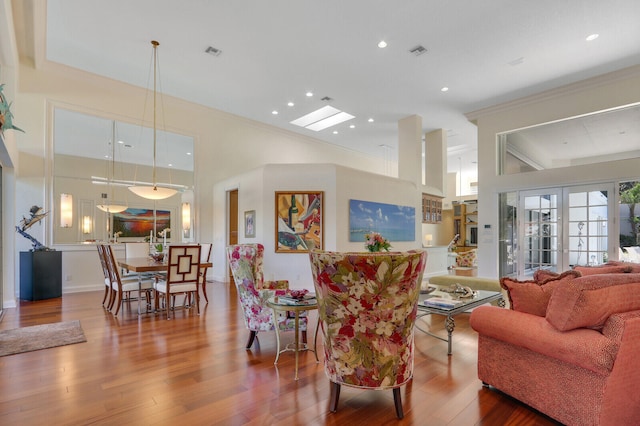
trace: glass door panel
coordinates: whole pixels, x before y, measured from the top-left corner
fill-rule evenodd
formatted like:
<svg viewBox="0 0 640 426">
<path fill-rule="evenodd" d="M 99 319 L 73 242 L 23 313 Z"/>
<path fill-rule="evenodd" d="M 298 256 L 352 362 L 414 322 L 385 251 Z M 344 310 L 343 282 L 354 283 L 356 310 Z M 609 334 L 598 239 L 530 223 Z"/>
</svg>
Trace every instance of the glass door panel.
<svg viewBox="0 0 640 426">
<path fill-rule="evenodd" d="M 519 253 L 518 278 L 530 278 L 536 270 L 541 269 L 556 271 L 562 268 L 559 252 L 559 233 L 561 229 L 559 222 L 561 218 L 559 212 L 561 196 L 561 190 L 557 189 L 548 190 L 524 191 L 520 193 L 518 210 L 522 219 L 519 223 L 520 234 L 522 236 Z"/>
<path fill-rule="evenodd" d="M 571 266 L 578 265 L 595 265 L 606 263 L 609 257 L 609 217 L 615 217 L 613 211 L 615 204 L 612 196 L 615 194 L 613 185 L 609 184 L 587 187 L 573 187 L 567 188 L 568 196 L 568 261 Z"/>
</svg>

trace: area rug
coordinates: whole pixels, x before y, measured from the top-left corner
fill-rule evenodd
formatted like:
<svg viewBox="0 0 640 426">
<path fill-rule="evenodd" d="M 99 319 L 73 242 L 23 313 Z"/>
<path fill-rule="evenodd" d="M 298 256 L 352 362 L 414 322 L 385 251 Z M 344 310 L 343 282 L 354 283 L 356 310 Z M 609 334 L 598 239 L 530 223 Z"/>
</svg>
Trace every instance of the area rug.
<svg viewBox="0 0 640 426">
<path fill-rule="evenodd" d="M 11 330 L 0 331 L 0 356 L 5 356 L 55 347 L 79 343 L 87 341 L 81 326 L 79 320 L 69 321 L 25 327 Z"/>
</svg>

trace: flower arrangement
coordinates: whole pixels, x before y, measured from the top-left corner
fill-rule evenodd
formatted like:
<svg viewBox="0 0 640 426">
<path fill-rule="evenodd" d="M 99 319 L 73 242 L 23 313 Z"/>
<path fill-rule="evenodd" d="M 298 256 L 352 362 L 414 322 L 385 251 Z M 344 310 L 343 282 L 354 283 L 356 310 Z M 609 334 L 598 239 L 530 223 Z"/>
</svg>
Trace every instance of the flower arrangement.
<svg viewBox="0 0 640 426">
<path fill-rule="evenodd" d="M 370 252 L 379 252 L 383 250 L 388 251 L 391 246 L 388 240 L 376 232 L 372 232 L 365 235 L 365 248 Z"/>
<path fill-rule="evenodd" d="M 172 231 L 171 230 L 170 228 L 164 228 L 163 230 L 158 232 L 158 236 L 163 238 L 168 236 L 168 233 Z"/>
</svg>

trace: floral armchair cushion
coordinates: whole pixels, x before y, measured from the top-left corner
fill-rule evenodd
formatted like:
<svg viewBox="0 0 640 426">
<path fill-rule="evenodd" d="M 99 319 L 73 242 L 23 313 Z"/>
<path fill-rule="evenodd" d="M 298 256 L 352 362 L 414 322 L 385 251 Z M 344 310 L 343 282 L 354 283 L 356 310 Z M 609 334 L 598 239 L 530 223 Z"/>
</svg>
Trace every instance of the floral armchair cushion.
<svg viewBox="0 0 640 426">
<path fill-rule="evenodd" d="M 325 373 L 332 382 L 362 388 L 374 389 L 397 388 L 411 379 L 413 371 L 413 337 L 420 286 L 426 261 L 426 253 L 422 251 L 379 253 L 344 253 L 313 251 L 309 254 L 319 308 L 320 322 L 324 337 Z"/>
<path fill-rule="evenodd" d="M 252 331 L 269 331 L 274 329 L 273 310 L 267 306 L 267 299 L 277 295 L 284 295 L 288 289 L 288 281 L 284 280 L 264 282 L 262 267 L 264 247 L 260 244 L 242 244 L 227 247 L 227 255 L 238 293 L 239 300 L 243 310 L 246 327 Z M 279 330 L 294 330 L 294 319 L 285 314 L 281 314 L 277 317 Z M 301 317 L 299 323 L 299 329 L 305 332 L 307 324 L 307 317 Z"/>
<path fill-rule="evenodd" d="M 477 258 L 475 249 L 472 249 L 465 252 L 458 253 L 456 257 L 456 265 L 459 267 L 467 267 L 471 268 L 476 266 L 476 260 Z"/>
</svg>

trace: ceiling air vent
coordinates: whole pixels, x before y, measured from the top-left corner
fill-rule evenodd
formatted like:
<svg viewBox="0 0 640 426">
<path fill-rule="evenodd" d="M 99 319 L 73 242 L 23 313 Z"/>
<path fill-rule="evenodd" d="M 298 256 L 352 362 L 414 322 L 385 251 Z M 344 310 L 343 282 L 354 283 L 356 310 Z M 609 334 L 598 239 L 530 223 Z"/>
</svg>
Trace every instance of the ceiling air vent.
<svg viewBox="0 0 640 426">
<path fill-rule="evenodd" d="M 206 48 L 205 52 L 214 56 L 219 56 L 222 52 L 222 51 L 211 46 L 210 46 Z"/>
<path fill-rule="evenodd" d="M 422 55 L 422 54 L 427 52 L 427 50 L 424 46 L 418 45 L 408 51 L 416 56 Z"/>
<path fill-rule="evenodd" d="M 333 100 L 333 99 L 327 96 L 324 97 L 320 99 L 323 101 L 328 102 Z"/>
</svg>

